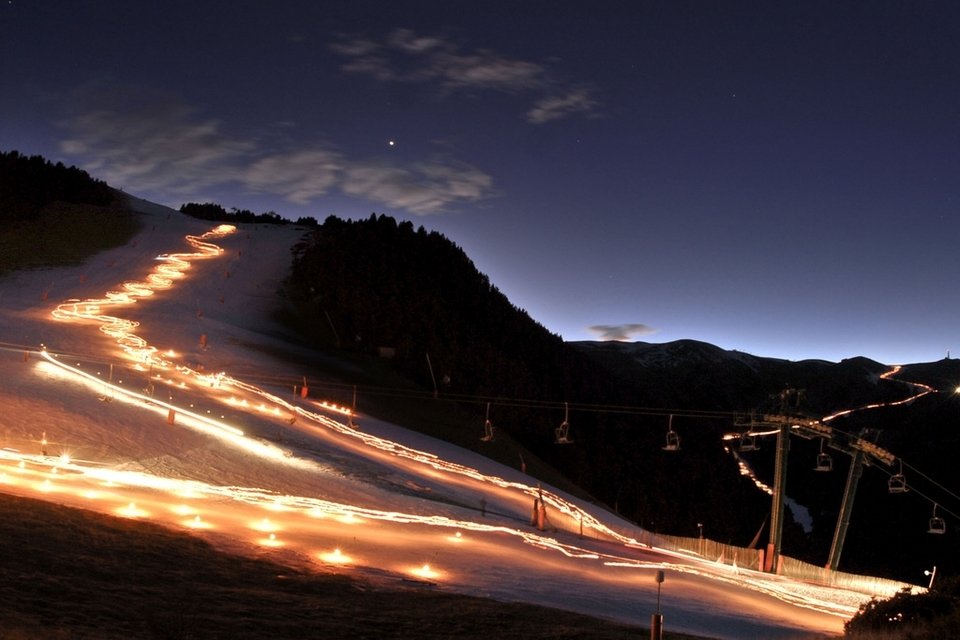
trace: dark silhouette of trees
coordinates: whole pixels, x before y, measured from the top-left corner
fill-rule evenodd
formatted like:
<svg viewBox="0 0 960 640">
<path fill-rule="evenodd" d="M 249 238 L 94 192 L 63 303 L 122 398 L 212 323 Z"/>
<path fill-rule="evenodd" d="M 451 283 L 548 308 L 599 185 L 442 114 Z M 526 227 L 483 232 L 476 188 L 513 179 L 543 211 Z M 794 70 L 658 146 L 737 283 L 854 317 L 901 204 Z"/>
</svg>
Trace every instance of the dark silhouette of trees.
<svg viewBox="0 0 960 640">
<path fill-rule="evenodd" d="M 845 623 L 845 638 L 887 638 L 891 639 L 954 638 L 960 634 L 960 581 L 956 576 L 939 581 L 928 593 L 913 593 L 909 591 L 902 591 L 888 599 L 871 601 L 861 606 L 857 614 Z"/>
<path fill-rule="evenodd" d="M 125 244 L 138 229 L 138 220 L 126 207 L 126 201 L 105 183 L 92 178 L 83 170 L 48 161 L 40 156 L 25 156 L 16 151 L 0 153 L 0 274 L 17 269 L 77 263 L 104 249 Z"/>
<path fill-rule="evenodd" d="M 180 212 L 198 219 L 220 222 L 270 224 L 282 225 L 295 224 L 301 226 L 317 227 L 317 221 L 311 217 L 301 217 L 294 223 L 272 211 L 257 214 L 249 210 L 234 208 L 228 211 L 221 205 L 214 203 L 192 203 L 181 204 Z"/>
<path fill-rule="evenodd" d="M 721 446 L 720 435 L 728 425 L 725 421 L 700 421 L 693 425 L 704 438 L 692 441 L 677 458 L 661 451 L 667 416 L 624 416 L 615 411 L 577 410 L 577 405 L 637 406 L 652 398 L 669 398 L 663 383 L 647 396 L 589 356 L 550 332 L 509 301 L 453 242 L 438 233 L 384 216 L 371 215 L 368 219 L 348 222 L 331 216 L 297 248 L 285 291 L 311 341 L 322 348 L 378 353 L 383 346 L 390 349 L 396 369 L 426 389 L 433 390 L 434 379 L 440 395 L 461 400 L 481 416 L 485 398 L 494 400 L 496 424 L 590 493 L 628 517 L 669 532 L 694 534 L 698 518 L 710 520 L 713 534 L 734 542 L 747 543 L 761 523 L 768 500 L 742 479 Z M 572 445 L 557 445 L 553 433 L 564 417 L 563 402 L 569 402 Z M 526 399 L 498 405 L 496 398 Z M 699 511 L 689 508 L 693 502 L 704 505 Z"/>
<path fill-rule="evenodd" d="M 67 167 L 60 162 L 55 164 L 38 155 L 27 156 L 15 151 L 0 152 L 0 220 L 9 221 L 35 220 L 45 206 L 55 202 L 107 206 L 114 200 L 114 193 L 106 183 L 90 177 L 88 173 L 75 167 Z"/>
</svg>

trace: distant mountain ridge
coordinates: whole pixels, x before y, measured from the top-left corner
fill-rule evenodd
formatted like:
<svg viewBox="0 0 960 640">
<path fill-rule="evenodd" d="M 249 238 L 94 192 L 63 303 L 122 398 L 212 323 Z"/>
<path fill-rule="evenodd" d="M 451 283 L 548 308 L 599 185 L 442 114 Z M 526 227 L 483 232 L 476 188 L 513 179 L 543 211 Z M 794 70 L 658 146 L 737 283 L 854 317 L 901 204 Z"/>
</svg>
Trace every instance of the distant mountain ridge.
<svg viewBox="0 0 960 640">
<path fill-rule="evenodd" d="M 670 387 L 683 386 L 688 390 L 701 389 L 694 397 L 660 391 L 669 398 L 684 405 L 694 404 L 733 411 L 765 410 L 772 413 L 780 408 L 771 398 L 787 388 L 803 390 L 803 402 L 794 408 L 798 412 L 816 417 L 859 402 L 894 400 L 902 390 L 902 383 L 881 380 L 880 376 L 890 367 L 860 356 L 836 363 L 820 360 L 791 361 L 775 358 L 756 356 L 740 351 L 726 350 L 708 343 L 687 339 L 660 344 L 641 342 L 575 342 L 571 344 L 638 388 L 661 388 L 668 379 Z M 844 389 L 837 388 L 842 381 Z"/>
</svg>

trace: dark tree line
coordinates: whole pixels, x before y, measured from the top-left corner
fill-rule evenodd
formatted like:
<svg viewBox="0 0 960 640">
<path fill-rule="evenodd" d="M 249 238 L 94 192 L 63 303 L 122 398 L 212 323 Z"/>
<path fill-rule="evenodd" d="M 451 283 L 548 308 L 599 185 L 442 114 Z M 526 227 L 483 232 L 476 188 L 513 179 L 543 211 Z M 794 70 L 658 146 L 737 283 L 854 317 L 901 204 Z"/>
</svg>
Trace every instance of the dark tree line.
<svg viewBox="0 0 960 640">
<path fill-rule="evenodd" d="M 27 221 L 37 219 L 44 207 L 55 202 L 101 206 L 108 206 L 114 199 L 114 192 L 105 182 L 94 179 L 86 172 L 76 167 L 67 167 L 62 162 L 52 163 L 39 155 L 27 156 L 15 151 L 0 152 L 0 219 L 7 221 Z"/>
<path fill-rule="evenodd" d="M 372 216 L 364 221 L 346 222 L 331 216 L 296 252 L 288 288 L 305 312 L 317 317 L 315 337 L 330 346 L 374 352 L 383 346 L 394 350 L 397 368 L 426 387 L 432 385 L 426 360 L 428 353 L 441 391 L 488 396 L 503 394 L 554 399 L 585 395 L 588 386 L 581 371 L 592 364 L 515 306 L 475 268 L 462 250 L 441 235 L 385 216 Z"/>
<path fill-rule="evenodd" d="M 845 637 L 862 639 L 883 638 L 890 640 L 917 640 L 925 638 L 956 638 L 960 632 L 960 581 L 956 576 L 935 582 L 932 589 L 926 593 L 900 592 L 888 599 L 871 601 L 861 606 L 857 614 L 845 623 Z"/>
<path fill-rule="evenodd" d="M 238 223 L 276 224 L 280 225 L 295 224 L 300 226 L 317 227 L 319 223 L 312 217 L 301 217 L 294 223 L 272 211 L 257 214 L 249 210 L 233 208 L 228 212 L 223 206 L 213 203 L 192 203 L 181 204 L 180 212 L 195 218 L 210 221 Z"/>
<path fill-rule="evenodd" d="M 27 156 L 15 151 L 0 153 L 0 266 L 0 274 L 19 269 L 69 264 L 75 264 L 105 249 L 123 244 L 131 238 L 138 228 L 137 218 L 129 211 L 126 200 L 104 182 L 93 178 L 83 170 L 48 161 L 40 156 Z"/>
</svg>

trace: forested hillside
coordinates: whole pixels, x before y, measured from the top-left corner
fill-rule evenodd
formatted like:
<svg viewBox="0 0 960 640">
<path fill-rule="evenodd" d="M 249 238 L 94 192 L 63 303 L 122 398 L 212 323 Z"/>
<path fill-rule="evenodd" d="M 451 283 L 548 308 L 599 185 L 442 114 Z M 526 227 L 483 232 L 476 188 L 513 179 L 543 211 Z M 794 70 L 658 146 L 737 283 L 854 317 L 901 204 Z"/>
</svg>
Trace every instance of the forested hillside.
<svg viewBox="0 0 960 640">
<path fill-rule="evenodd" d="M 446 237 L 382 215 L 353 223 L 330 217 L 297 248 L 286 292 L 304 336 L 323 351 L 388 355 L 391 366 L 425 390 L 456 401 L 476 414 L 478 440 L 485 402 L 490 400 L 492 421 L 601 501 L 648 529 L 681 535 L 697 535 L 699 523 L 711 539 L 747 546 L 759 531 L 764 545 L 771 499 L 741 474 L 722 435 L 742 429 L 750 411 L 823 417 L 837 411 L 899 400 L 915 392 L 910 384 L 880 377 L 891 367 L 859 357 L 836 363 L 814 360 L 795 362 L 758 357 L 689 340 L 665 344 L 565 343 L 518 309 Z M 951 540 L 927 540 L 924 511 L 931 509 L 925 487 L 905 500 L 886 494 L 887 468 L 865 472 L 840 568 L 909 579 L 928 551 L 944 548 Z M 792 437 L 787 494 L 810 511 L 802 527 L 788 512 L 783 546 L 785 554 L 817 564 L 826 562 L 849 466 L 848 458 L 835 453 L 836 471 L 826 474 L 813 471 L 820 443 Z M 953 442 L 946 415 L 957 410 L 950 394 L 939 393 L 908 405 L 854 414 L 834 421 L 833 426 L 869 439 L 929 468 L 938 478 L 949 477 L 949 452 L 932 442 Z M 942 388 L 957 368 L 948 362 L 905 370 L 902 380 L 926 380 Z M 767 438 L 746 458 L 765 481 L 772 484 L 775 442 Z M 571 444 L 555 444 L 554 431 L 564 418 L 563 403 L 568 401 Z M 668 424 L 683 438 L 679 452 L 662 450 Z M 788 404 L 780 399 L 786 389 L 795 390 Z"/>
<path fill-rule="evenodd" d="M 179 211 L 194 218 L 211 221 L 225 222 L 233 224 L 246 223 L 269 224 L 278 224 L 282 225 L 293 224 L 304 226 L 317 227 L 317 221 L 311 217 L 303 217 L 294 222 L 281 216 L 275 212 L 271 211 L 258 214 L 246 209 L 233 208 L 229 211 L 221 205 L 216 203 L 201 203 L 189 202 L 180 206 Z"/>
<path fill-rule="evenodd" d="M 75 167 L 67 167 L 59 162 L 55 164 L 38 155 L 26 156 L 14 150 L 6 153 L 0 151 L 0 216 L 4 221 L 37 219 L 44 206 L 58 201 L 99 206 L 106 206 L 114 200 L 114 193 L 105 182 L 91 178 L 88 173 Z"/>
<path fill-rule="evenodd" d="M 106 183 L 92 178 L 82 169 L 52 163 L 40 156 L 25 156 L 16 151 L 0 153 L 0 273 L 19 268 L 74 263 L 100 250 L 125 243 L 133 234 L 137 227 L 134 217 L 127 211 L 122 200 Z"/>
<path fill-rule="evenodd" d="M 764 521 L 767 499 L 739 475 L 732 460 L 723 451 L 720 435 L 729 427 L 730 419 L 676 419 L 677 425 L 697 433 L 679 453 L 661 450 L 669 416 L 660 400 L 680 398 L 682 391 L 665 396 L 660 390 L 670 387 L 663 379 L 647 394 L 549 331 L 518 309 L 476 268 L 462 250 L 440 234 L 383 216 L 352 222 L 330 217 L 297 250 L 286 292 L 297 311 L 299 325 L 315 346 L 336 352 L 353 351 L 391 356 L 395 368 L 430 391 L 436 386 L 439 396 L 458 399 L 478 414 L 478 439 L 485 401 L 491 401 L 492 421 L 607 505 L 650 528 L 689 535 L 696 534 L 698 522 L 709 521 L 717 538 L 747 544 Z M 571 444 L 556 444 L 554 431 L 564 419 L 563 403 L 568 401 Z M 686 396 L 685 406 L 697 402 Z"/>
</svg>

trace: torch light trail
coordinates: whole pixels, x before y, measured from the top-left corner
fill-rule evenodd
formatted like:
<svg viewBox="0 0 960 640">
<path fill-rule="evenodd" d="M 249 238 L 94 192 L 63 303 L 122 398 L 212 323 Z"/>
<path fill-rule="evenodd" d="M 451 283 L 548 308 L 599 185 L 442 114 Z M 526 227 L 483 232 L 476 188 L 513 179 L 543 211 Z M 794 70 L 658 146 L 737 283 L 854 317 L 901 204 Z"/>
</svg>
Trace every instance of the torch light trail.
<svg viewBox="0 0 960 640">
<path fill-rule="evenodd" d="M 40 473 L 43 493 L 54 491 L 112 506 L 113 512 L 130 517 L 169 519 L 190 529 L 254 530 L 261 534 L 256 543 L 271 547 L 315 544 L 314 527 L 329 527 L 328 520 L 365 526 L 389 522 L 392 526 L 444 528 L 461 548 L 466 542 L 462 531 L 490 540 L 513 539 L 588 567 L 630 568 L 651 570 L 665 566 L 664 562 L 645 563 L 636 559 L 635 550 L 653 549 L 615 530 L 568 500 L 543 488 L 483 473 L 474 468 L 444 460 L 439 456 L 366 433 L 222 373 L 211 375 L 173 364 L 159 349 L 133 333 L 139 323 L 110 315 L 104 311 L 131 305 L 183 278 L 193 261 L 217 257 L 223 250 L 207 240 L 231 234 L 235 229 L 225 224 L 201 236 L 186 237 L 195 252 L 161 255 L 155 268 L 143 281 L 129 282 L 99 299 L 71 300 L 57 306 L 52 315 L 59 321 L 96 323 L 140 369 L 161 370 L 160 381 L 217 399 L 236 410 L 276 417 L 291 416 L 298 425 L 351 441 L 407 469 L 418 468 L 421 474 L 513 494 L 517 504 L 529 504 L 528 498 L 536 497 L 575 526 L 592 533 L 597 544 L 604 540 L 618 544 L 618 552 L 599 550 L 586 543 L 571 544 L 552 537 L 509 526 L 443 516 L 405 513 L 334 502 L 312 497 L 283 495 L 252 487 L 223 486 L 106 468 L 98 463 L 41 456 L 33 458 L 11 450 L 0 451 L 0 463 L 10 467 L 0 475 L 0 482 L 29 491 L 21 476 Z M 659 557 L 684 559 L 674 567 L 679 571 L 740 585 L 791 603 L 843 618 L 849 617 L 868 596 L 850 591 L 807 585 L 757 572 L 733 569 L 684 554 L 656 548 Z M 115 398 L 155 412 L 174 411 L 188 425 L 276 462 L 314 468 L 312 461 L 292 456 L 246 437 L 243 431 L 215 417 L 106 381 L 44 350 L 42 363 L 90 386 L 108 386 Z M 448 570 L 423 562 L 403 570 L 421 578 L 444 579 Z M 327 564 L 354 565 L 357 560 L 337 548 L 312 553 Z M 183 505 L 184 497 L 213 499 L 211 505 L 203 508 Z M 321 409 L 352 417 L 350 410 L 323 402 Z M 235 506 L 213 510 L 213 504 L 222 502 Z M 273 511 L 274 516 L 255 515 L 264 508 Z"/>
<path fill-rule="evenodd" d="M 894 401 L 873 403 L 859 407 L 839 411 L 822 418 L 819 422 L 824 423 L 861 411 L 908 404 L 930 393 L 936 393 L 936 389 L 928 385 L 917 382 L 903 382 L 914 389 L 916 393 L 902 399 Z M 773 488 L 759 479 L 751 467 L 739 454 L 735 449 L 725 446 L 724 450 L 735 458 L 741 475 L 749 477 L 759 489 L 769 495 L 773 495 Z M 887 371 L 880 375 L 881 379 L 890 380 L 901 371 L 902 366 L 894 365 Z M 746 435 L 757 437 L 777 435 L 778 431 L 774 430 L 761 431 L 751 430 Z M 730 441 L 738 439 L 745 434 L 732 433 L 723 435 L 723 441 Z"/>
<path fill-rule="evenodd" d="M 657 570 L 665 567 L 678 572 L 745 587 L 795 605 L 842 617 L 851 616 L 866 597 L 855 592 L 844 592 L 841 599 L 836 589 L 784 580 L 780 577 L 709 562 L 692 563 L 687 556 L 660 551 L 666 557 L 684 558 L 685 562 L 644 562 L 631 557 L 627 546 L 619 553 L 603 552 L 561 542 L 554 538 L 511 527 L 454 519 L 442 516 L 428 516 L 366 508 L 302 496 L 282 496 L 289 510 L 280 524 L 276 517 L 261 516 L 251 517 L 258 510 L 271 509 L 279 495 L 257 488 L 216 486 L 195 481 L 160 478 L 144 473 L 105 469 L 74 462 L 60 468 L 60 474 L 51 473 L 53 458 L 28 456 L 3 449 L 0 453 L 0 463 L 11 468 L 0 477 L 15 487 L 14 477 L 31 478 L 31 484 L 19 487 L 27 494 L 31 485 L 36 492 L 45 493 L 38 487 L 44 482 L 54 484 L 58 494 L 88 500 L 86 486 L 101 486 L 109 479 L 115 490 L 97 496 L 97 502 L 115 504 L 112 513 L 134 519 L 150 518 L 179 524 L 189 529 L 222 528 L 201 514 L 205 509 L 223 520 L 232 517 L 236 528 L 257 531 L 260 535 L 254 540 L 262 546 L 277 547 L 284 545 L 281 534 L 297 529 L 308 532 L 307 539 L 315 539 L 319 525 L 312 525 L 318 512 L 330 515 L 353 515 L 365 520 L 391 523 L 395 525 L 440 527 L 454 531 L 454 537 L 463 543 L 462 532 L 468 531 L 476 535 L 513 537 L 538 549 L 562 554 L 565 558 L 589 562 L 620 569 Z M 406 570 L 420 578 L 441 579 L 444 573 L 428 564 Z M 338 549 L 320 556 L 324 562 L 347 565 L 355 562 Z M 207 506 L 186 507 L 181 503 L 183 494 L 193 495 L 195 499 L 208 498 Z M 184 512 L 196 514 L 191 518 L 182 520 Z"/>
<path fill-rule="evenodd" d="M 135 362 L 160 369 L 174 369 L 187 379 L 191 378 L 213 389 L 225 389 L 231 386 L 262 398 L 277 412 L 283 411 L 325 428 L 361 441 L 366 446 L 448 473 L 464 476 L 472 480 L 492 484 L 504 489 L 518 490 L 531 497 L 538 497 L 558 512 L 582 524 L 584 528 L 626 543 L 638 544 L 636 540 L 614 531 L 592 516 L 554 493 L 533 486 L 483 474 L 475 469 L 442 460 L 433 454 L 413 449 L 388 440 L 365 434 L 347 425 L 290 403 L 274 395 L 221 373 L 213 375 L 203 374 L 183 366 L 176 366 L 169 360 L 161 356 L 161 351 L 133 333 L 139 323 L 103 313 L 103 307 L 124 307 L 150 296 L 157 290 L 170 288 L 176 280 L 182 279 L 194 260 L 212 258 L 221 254 L 223 249 L 205 240 L 225 236 L 235 232 L 235 226 L 222 225 L 200 236 L 187 236 L 187 242 L 197 250 L 192 253 L 165 254 L 158 257 L 159 264 L 144 280 L 125 283 L 119 292 L 108 292 L 104 298 L 81 301 L 75 299 L 59 305 L 52 313 L 57 320 L 99 323 L 101 332 L 112 337 Z M 239 429 L 171 404 L 130 391 L 123 391 L 127 397 L 188 416 L 207 428 L 232 433 L 238 437 L 234 443 L 248 448 Z M 97 383 L 103 382 L 46 354 L 47 361 Z M 244 401 L 231 396 L 224 401 L 241 408 Z M 337 407 L 336 412 L 349 415 L 348 410 Z"/>
<path fill-rule="evenodd" d="M 874 403 L 856 408 L 844 410 L 830 415 L 823 418 L 821 422 L 828 422 L 840 417 L 848 415 L 859 411 L 875 409 L 883 407 L 891 407 L 907 404 L 930 393 L 936 393 L 936 389 L 930 386 L 916 382 L 905 382 L 910 386 L 914 388 L 918 392 L 908 397 L 897 401 Z M 902 369 L 901 365 L 895 365 L 891 369 L 880 376 L 881 379 L 890 380 Z"/>
</svg>

